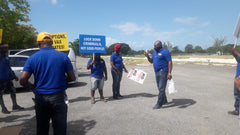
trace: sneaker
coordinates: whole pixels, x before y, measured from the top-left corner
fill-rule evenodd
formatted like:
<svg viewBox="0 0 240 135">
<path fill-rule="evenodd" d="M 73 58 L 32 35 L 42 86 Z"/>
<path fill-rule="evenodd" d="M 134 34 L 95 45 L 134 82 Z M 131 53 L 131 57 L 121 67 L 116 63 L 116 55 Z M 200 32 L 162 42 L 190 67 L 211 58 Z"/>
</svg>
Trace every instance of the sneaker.
<svg viewBox="0 0 240 135">
<path fill-rule="evenodd" d="M 156 105 L 152 108 L 155 109 L 160 109 L 160 106 L 158 105 Z"/>
<path fill-rule="evenodd" d="M 91 104 L 95 104 L 95 98 L 93 96 L 91 99 Z"/>
<path fill-rule="evenodd" d="M 11 108 L 14 110 L 23 110 L 24 108 L 18 105 L 15 105 Z"/>
<path fill-rule="evenodd" d="M 233 111 L 228 111 L 228 114 L 235 115 L 239 115 L 239 112 L 235 110 Z"/>
<path fill-rule="evenodd" d="M 100 101 L 106 102 L 108 101 L 104 98 L 100 98 Z"/>
<path fill-rule="evenodd" d="M 6 109 L 8 108 L 3 108 L 2 111 L 2 113 L 6 114 L 10 114 L 10 112 Z"/>
</svg>

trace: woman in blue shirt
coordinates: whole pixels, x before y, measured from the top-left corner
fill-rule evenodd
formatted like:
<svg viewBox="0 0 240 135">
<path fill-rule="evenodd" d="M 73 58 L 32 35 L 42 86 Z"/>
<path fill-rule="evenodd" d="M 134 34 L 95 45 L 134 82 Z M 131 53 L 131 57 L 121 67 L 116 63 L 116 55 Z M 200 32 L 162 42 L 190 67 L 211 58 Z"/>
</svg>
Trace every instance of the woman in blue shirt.
<svg viewBox="0 0 240 135">
<path fill-rule="evenodd" d="M 100 57 L 100 53 L 96 53 L 94 59 L 91 58 L 88 62 L 87 69 L 91 69 L 90 81 L 91 83 L 91 103 L 94 104 L 95 102 L 94 93 L 95 95 L 95 90 L 99 89 L 100 99 L 102 101 L 106 102 L 108 101 L 104 98 L 103 93 L 104 79 L 106 82 L 107 78 L 107 70 L 106 68 L 105 61 Z M 105 73 L 105 77 L 104 75 Z"/>
<path fill-rule="evenodd" d="M 123 61 L 120 51 L 121 53 L 121 46 L 120 44 L 116 44 L 114 48 L 115 52 L 112 53 L 110 60 L 111 68 L 111 72 L 113 80 L 112 89 L 113 95 L 113 99 L 118 99 L 119 97 L 123 97 L 120 93 L 120 83 L 122 78 L 122 74 L 123 68 L 126 73 L 128 72 L 123 63 Z"/>
</svg>

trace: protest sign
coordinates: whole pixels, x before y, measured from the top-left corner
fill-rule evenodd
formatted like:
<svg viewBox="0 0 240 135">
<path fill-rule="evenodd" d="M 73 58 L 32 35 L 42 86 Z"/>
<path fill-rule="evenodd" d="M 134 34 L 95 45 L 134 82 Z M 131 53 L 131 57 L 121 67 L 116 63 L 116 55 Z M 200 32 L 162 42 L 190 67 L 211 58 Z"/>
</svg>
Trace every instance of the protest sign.
<svg viewBox="0 0 240 135">
<path fill-rule="evenodd" d="M 79 37 L 79 49 L 80 53 L 106 53 L 106 45 L 105 36 L 93 35 L 84 35 L 80 34 Z"/>
<path fill-rule="evenodd" d="M 143 84 L 145 79 L 147 75 L 147 73 L 141 70 L 137 69 L 131 69 L 131 71 L 129 72 L 127 77 L 132 80 L 141 84 Z"/>
<path fill-rule="evenodd" d="M 56 50 L 61 51 L 67 51 L 69 50 L 68 43 L 67 33 L 52 33 L 50 34 L 52 37 L 53 41 L 53 45 L 52 45 Z"/>
</svg>

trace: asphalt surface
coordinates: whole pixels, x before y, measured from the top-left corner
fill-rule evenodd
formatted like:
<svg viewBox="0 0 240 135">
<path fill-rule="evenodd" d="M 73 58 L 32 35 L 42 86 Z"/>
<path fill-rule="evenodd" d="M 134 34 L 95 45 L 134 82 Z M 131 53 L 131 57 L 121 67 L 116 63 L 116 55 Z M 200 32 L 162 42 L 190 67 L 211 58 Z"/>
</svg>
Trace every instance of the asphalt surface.
<svg viewBox="0 0 240 135">
<path fill-rule="evenodd" d="M 155 110 L 151 109 L 156 104 L 158 91 L 156 85 L 154 73 L 152 65 L 130 66 L 126 66 L 129 71 L 132 68 L 140 69 L 146 72 L 147 76 L 144 84 L 140 84 L 128 79 L 126 73 L 123 74 L 123 78 L 121 84 L 121 93 L 124 97 L 118 100 L 111 100 L 112 92 L 111 88 L 112 82 L 109 60 L 106 59 L 108 70 L 108 79 L 105 83 L 104 90 L 104 95 L 109 101 L 106 103 L 99 101 L 99 95 L 97 91 L 95 96 L 97 101 L 94 105 L 90 103 L 90 89 L 89 76 L 90 72 L 86 68 L 87 58 L 78 58 L 77 61 L 79 69 L 79 83 L 68 88 L 67 93 L 69 98 L 68 121 L 68 127 L 67 131 L 68 135 L 240 135 L 240 120 L 238 116 L 227 115 L 227 111 L 233 110 L 234 97 L 233 96 L 233 80 L 236 67 L 228 66 L 197 65 L 193 64 L 173 64 L 173 76 L 178 92 L 172 95 L 167 94 L 168 100 L 168 104 L 164 105 L 161 109 Z M 19 90 L 17 94 L 18 103 L 25 108 L 25 110 L 12 112 L 8 115 L 0 113 L 0 128 L 4 129 L 12 127 L 21 127 L 20 135 L 34 135 L 36 131 L 34 105 L 32 101 L 33 93 L 28 91 Z M 4 94 L 5 105 L 11 110 L 11 102 L 9 94 Z M 50 131 L 52 135 L 52 129 Z"/>
</svg>

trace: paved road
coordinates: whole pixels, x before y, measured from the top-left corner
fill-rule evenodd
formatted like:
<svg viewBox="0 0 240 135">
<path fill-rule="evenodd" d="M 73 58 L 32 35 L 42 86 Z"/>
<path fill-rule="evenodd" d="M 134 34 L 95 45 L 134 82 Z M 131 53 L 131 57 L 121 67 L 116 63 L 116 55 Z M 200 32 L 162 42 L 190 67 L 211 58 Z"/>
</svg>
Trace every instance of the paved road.
<svg viewBox="0 0 240 135">
<path fill-rule="evenodd" d="M 153 69 L 152 65 L 140 66 L 127 66 L 128 69 L 137 68 L 147 72 L 147 77 L 143 85 L 137 83 L 126 78 L 127 74 L 123 74 L 123 79 L 121 83 L 121 93 L 125 98 L 118 100 L 110 100 L 106 103 L 99 101 L 93 105 L 90 103 L 89 78 L 89 72 L 85 68 L 88 59 L 78 58 L 78 67 L 80 67 L 79 74 L 79 83 L 69 88 L 67 92 L 70 100 L 68 115 L 68 135 L 155 135 L 240 135 L 240 119 L 236 116 L 227 115 L 227 111 L 233 110 L 233 80 L 235 72 L 235 67 L 225 66 L 208 66 L 188 64 L 175 64 L 173 71 L 173 78 L 175 82 L 178 93 L 171 95 L 167 94 L 169 103 L 158 110 L 153 110 L 152 108 L 156 102 L 158 93 L 155 80 Z M 17 98 L 20 104 L 26 108 L 24 111 L 14 112 L 8 115 L 0 114 L 0 127 L 24 126 L 19 135 L 31 135 L 35 134 L 35 121 L 33 103 L 31 99 L 34 94 L 25 91 L 17 93 Z M 109 80 L 105 82 L 104 93 L 105 97 L 109 98 L 112 96 L 111 87 L 112 82 L 111 78 L 110 69 L 108 71 Z M 9 95 L 3 95 L 9 109 L 11 105 Z M 109 60 L 106 60 L 108 68 L 109 68 Z M 96 96 L 99 100 L 99 95 L 97 92 Z"/>
</svg>

